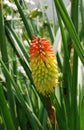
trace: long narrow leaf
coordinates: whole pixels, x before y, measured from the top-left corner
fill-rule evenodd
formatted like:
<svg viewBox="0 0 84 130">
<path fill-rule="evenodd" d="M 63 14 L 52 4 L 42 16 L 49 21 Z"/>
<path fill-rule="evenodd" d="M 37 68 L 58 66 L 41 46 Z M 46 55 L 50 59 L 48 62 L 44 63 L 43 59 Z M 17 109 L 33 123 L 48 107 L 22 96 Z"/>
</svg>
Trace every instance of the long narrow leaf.
<svg viewBox="0 0 84 130">
<path fill-rule="evenodd" d="M 74 129 L 79 130 L 79 126 L 78 115 L 78 110 L 77 103 L 78 105 L 77 100 L 77 86 L 78 72 L 78 56 L 75 50 L 74 49 L 73 63 L 73 69 L 72 74 L 73 72 L 72 76 L 72 80 L 71 95 L 71 129 L 74 130 Z M 77 33 L 78 33 L 78 0 L 74 0 L 76 1 L 72 1 L 71 4 L 71 17 L 74 25 Z M 73 106 L 75 107 L 72 107 Z"/>
<path fill-rule="evenodd" d="M 63 3 L 62 0 L 57 1 L 59 0 L 54 0 L 56 6 L 58 11 L 60 14 L 63 20 L 63 21 L 67 28 L 70 34 L 72 39 L 73 39 L 73 44 L 75 49 L 83 64 L 84 64 L 84 51 L 81 45 L 79 38 L 77 34 L 74 26 L 69 16 Z"/>
<path fill-rule="evenodd" d="M 32 29 L 31 24 L 29 24 L 29 20 L 27 19 L 21 6 L 18 0 L 14 0 L 19 12 L 21 17 L 23 21 L 28 34 L 29 38 L 31 39 L 33 34 L 34 34 L 33 30 Z"/>
</svg>

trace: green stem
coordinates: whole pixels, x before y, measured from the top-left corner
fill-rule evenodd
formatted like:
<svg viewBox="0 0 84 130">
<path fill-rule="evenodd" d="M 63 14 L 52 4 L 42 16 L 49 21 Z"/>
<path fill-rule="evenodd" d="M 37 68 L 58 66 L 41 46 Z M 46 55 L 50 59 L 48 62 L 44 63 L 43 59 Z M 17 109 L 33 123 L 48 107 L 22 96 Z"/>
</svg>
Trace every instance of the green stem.
<svg viewBox="0 0 84 130">
<path fill-rule="evenodd" d="M 49 34 L 51 42 L 52 46 L 54 42 L 54 38 L 52 30 L 50 24 L 48 17 L 46 15 L 46 20 L 47 20 L 45 24 L 47 27 Z"/>
<path fill-rule="evenodd" d="M 17 74 L 17 63 L 16 56 L 14 50 L 12 50 L 12 54 L 13 52 L 12 57 L 14 59 L 13 62 L 13 73 L 12 71 L 13 75 L 15 82 L 17 82 L 17 76 L 16 78 Z"/>
<path fill-rule="evenodd" d="M 84 41 L 84 7 L 83 0 L 80 0 L 80 9 L 81 17 L 82 25 L 80 35 L 80 39 L 82 40 L 83 39 Z"/>
<path fill-rule="evenodd" d="M 61 73 L 62 71 L 62 62 L 60 58 L 58 51 L 56 57 L 57 57 L 58 65 L 60 69 Z"/>
<path fill-rule="evenodd" d="M 78 71 L 78 56 L 75 50 L 74 51 L 73 64 L 72 79 L 72 86 L 71 91 L 72 89 L 71 98 L 71 130 L 79 130 L 79 125 L 78 127 L 79 124 L 77 118 L 78 120 L 78 116 L 77 103 L 77 85 Z M 78 34 L 78 0 L 72 0 L 71 3 L 71 18 L 75 27 L 75 28 Z"/>
</svg>

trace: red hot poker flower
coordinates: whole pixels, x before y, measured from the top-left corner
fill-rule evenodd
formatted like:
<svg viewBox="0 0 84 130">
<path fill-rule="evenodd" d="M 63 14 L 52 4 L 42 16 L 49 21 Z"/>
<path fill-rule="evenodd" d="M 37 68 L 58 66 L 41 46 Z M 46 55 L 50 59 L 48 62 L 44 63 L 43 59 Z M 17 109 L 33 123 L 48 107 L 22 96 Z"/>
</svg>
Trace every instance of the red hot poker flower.
<svg viewBox="0 0 84 130">
<path fill-rule="evenodd" d="M 42 38 L 33 36 L 33 39 L 30 44 L 29 55 L 30 53 L 30 64 L 32 75 L 33 80 L 37 90 L 38 91 L 44 95 L 49 93 L 53 91 L 53 87 L 54 88 L 57 86 L 58 82 L 58 71 L 56 57 L 54 53 L 53 49 L 50 43 L 46 38 Z"/>
</svg>

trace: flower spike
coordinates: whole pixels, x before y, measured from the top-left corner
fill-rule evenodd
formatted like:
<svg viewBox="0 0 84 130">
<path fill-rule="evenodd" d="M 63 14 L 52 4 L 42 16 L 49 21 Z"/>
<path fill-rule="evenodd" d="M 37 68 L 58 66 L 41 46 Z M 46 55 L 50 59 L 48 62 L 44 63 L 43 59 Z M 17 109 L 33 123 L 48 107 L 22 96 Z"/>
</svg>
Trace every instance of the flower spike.
<svg viewBox="0 0 84 130">
<path fill-rule="evenodd" d="M 54 53 L 53 49 L 50 43 L 46 38 L 42 38 L 33 36 L 32 39 L 31 43 L 30 44 L 29 55 L 30 53 L 30 66 L 32 74 L 33 81 L 35 85 L 38 92 L 44 95 L 48 94 L 54 90 L 54 89 L 58 84 L 58 69 L 57 64 L 56 57 Z"/>
</svg>

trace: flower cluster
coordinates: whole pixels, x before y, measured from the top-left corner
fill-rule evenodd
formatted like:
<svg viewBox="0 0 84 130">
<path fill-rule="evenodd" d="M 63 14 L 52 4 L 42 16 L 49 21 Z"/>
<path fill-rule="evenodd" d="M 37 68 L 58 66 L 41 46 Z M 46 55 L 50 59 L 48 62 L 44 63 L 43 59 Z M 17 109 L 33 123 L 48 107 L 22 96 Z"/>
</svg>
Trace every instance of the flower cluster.
<svg viewBox="0 0 84 130">
<path fill-rule="evenodd" d="M 33 36 L 33 39 L 30 44 L 29 55 L 30 53 L 30 64 L 32 75 L 33 81 L 35 85 L 38 92 L 44 95 L 45 95 L 53 91 L 56 86 L 57 86 L 58 82 L 58 71 L 56 57 L 53 51 L 53 49 L 50 43 L 46 38 L 42 38 Z"/>
</svg>

